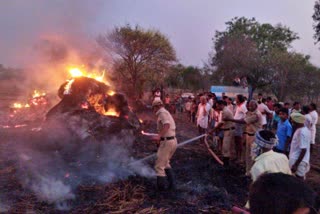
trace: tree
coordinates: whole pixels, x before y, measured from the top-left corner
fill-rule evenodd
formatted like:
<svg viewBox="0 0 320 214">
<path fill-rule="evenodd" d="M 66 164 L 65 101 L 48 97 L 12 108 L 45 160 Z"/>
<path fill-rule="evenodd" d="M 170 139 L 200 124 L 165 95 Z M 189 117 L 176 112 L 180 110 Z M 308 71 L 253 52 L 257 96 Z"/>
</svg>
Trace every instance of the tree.
<svg viewBox="0 0 320 214">
<path fill-rule="evenodd" d="M 202 89 L 208 89 L 209 85 L 208 76 L 204 70 L 197 67 L 191 66 L 184 66 L 181 64 L 179 64 L 172 67 L 172 71 L 168 77 L 167 77 L 165 82 L 166 82 L 168 86 L 173 87 L 190 90 L 195 91 Z"/>
<path fill-rule="evenodd" d="M 314 13 L 312 17 L 314 21 L 313 27 L 315 31 L 314 37 L 316 41 L 316 43 L 320 41 L 320 0 L 318 0 L 315 2 L 314 9 Z"/>
<path fill-rule="evenodd" d="M 280 51 L 274 50 L 271 55 L 272 67 L 275 72 L 274 80 L 271 85 L 271 89 L 278 99 L 283 101 L 287 98 L 290 92 L 291 98 L 298 97 L 296 98 L 302 97 L 308 94 L 308 88 L 309 82 L 305 80 L 308 78 L 304 76 L 310 71 L 310 67 L 311 65 L 309 61 L 309 57 L 299 53 L 293 52 Z"/>
<path fill-rule="evenodd" d="M 118 82 L 122 83 L 122 88 L 126 93 L 135 98 L 141 97 L 142 93 L 147 82 L 162 84 L 163 78 L 170 71 L 170 67 L 176 60 L 175 51 L 168 39 L 158 31 L 152 30 L 145 30 L 137 26 L 133 28 L 129 25 L 122 27 L 116 27 L 109 35 L 102 35 L 98 37 L 97 42 L 112 56 L 114 63 L 114 73 L 117 78 Z"/>
<path fill-rule="evenodd" d="M 182 76 L 185 68 L 182 64 L 178 63 L 180 64 L 174 65 L 171 67 L 171 71 L 169 75 L 167 76 L 165 81 L 168 87 L 175 88 L 180 88 L 180 89 L 184 88 L 183 83 L 184 85 Z"/>
<path fill-rule="evenodd" d="M 221 81 L 225 83 L 227 82 L 231 83 L 234 78 L 244 78 L 248 81 L 249 98 L 250 100 L 255 89 L 264 87 L 271 84 L 275 76 L 275 71 L 272 66 L 271 55 L 274 50 L 283 51 L 287 51 L 292 41 L 299 38 L 296 33 L 292 32 L 289 28 L 280 25 L 273 26 L 269 24 L 259 24 L 254 18 L 250 19 L 242 17 L 240 18 L 236 17 L 226 23 L 227 27 L 225 31 L 216 31 L 214 41 L 215 54 L 211 61 L 211 65 L 215 67 L 216 69 L 215 75 L 220 77 Z"/>
</svg>

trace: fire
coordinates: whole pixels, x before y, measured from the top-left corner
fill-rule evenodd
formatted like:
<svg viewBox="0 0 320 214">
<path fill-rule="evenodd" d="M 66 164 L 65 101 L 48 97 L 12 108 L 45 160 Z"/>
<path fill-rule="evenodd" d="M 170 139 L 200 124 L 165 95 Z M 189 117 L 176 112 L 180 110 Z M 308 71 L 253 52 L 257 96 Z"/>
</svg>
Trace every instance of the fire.
<svg viewBox="0 0 320 214">
<path fill-rule="evenodd" d="M 73 78 L 84 76 L 82 72 L 79 68 L 71 68 L 70 67 L 69 72 Z"/>
<path fill-rule="evenodd" d="M 138 120 L 140 121 L 138 122 L 143 123 L 143 120 L 141 119 Z"/>
<path fill-rule="evenodd" d="M 12 108 L 18 109 L 23 108 L 28 108 L 31 106 L 29 104 L 15 103 L 12 105 Z"/>
<path fill-rule="evenodd" d="M 115 92 L 111 90 L 106 93 L 110 96 L 112 96 L 116 93 Z"/>
<path fill-rule="evenodd" d="M 78 67 L 72 66 L 74 67 L 67 67 L 67 69 L 69 73 L 71 78 L 68 80 L 67 79 L 67 83 L 64 87 L 64 95 L 69 95 L 73 93 L 72 90 L 72 85 L 74 82 L 76 78 L 82 77 L 86 77 L 94 79 L 107 85 L 110 86 L 110 83 L 106 80 L 105 75 L 105 71 L 100 71 L 93 69 L 88 69 L 83 65 L 82 65 Z M 94 107 L 95 111 L 102 115 L 119 117 L 120 116 L 120 112 L 116 110 L 117 109 L 113 106 L 108 106 L 107 111 L 105 108 L 103 100 L 108 96 L 112 96 L 117 93 L 116 92 L 110 89 L 105 93 L 107 94 L 98 94 L 90 95 L 87 97 L 87 101 L 80 104 L 81 109 L 89 109 L 90 106 Z"/>
<path fill-rule="evenodd" d="M 41 97 L 46 95 L 46 93 L 42 92 L 42 93 L 37 90 L 34 90 L 32 97 L 32 98 L 36 98 Z"/>
<path fill-rule="evenodd" d="M 115 108 L 112 108 L 108 109 L 108 111 L 104 112 L 104 115 L 109 116 L 114 116 L 119 117 L 120 115 L 121 114 L 114 109 Z"/>
<path fill-rule="evenodd" d="M 77 67 L 72 67 L 68 69 L 69 73 L 71 76 L 71 78 L 83 77 L 87 77 L 92 78 L 100 82 L 104 82 L 105 84 L 110 85 L 108 81 L 104 80 L 104 71 L 100 72 L 94 71 L 95 70 L 88 72 L 84 71 L 84 70 Z"/>
</svg>

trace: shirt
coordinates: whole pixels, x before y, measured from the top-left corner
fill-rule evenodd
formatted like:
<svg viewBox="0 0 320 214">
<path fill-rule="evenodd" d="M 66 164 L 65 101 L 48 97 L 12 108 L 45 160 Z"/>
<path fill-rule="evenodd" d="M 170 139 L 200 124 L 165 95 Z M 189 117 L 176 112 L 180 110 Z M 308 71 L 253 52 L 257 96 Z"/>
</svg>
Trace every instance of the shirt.
<svg viewBox="0 0 320 214">
<path fill-rule="evenodd" d="M 278 123 L 281 119 L 278 114 L 277 115 L 274 111 L 273 113 L 273 121 L 277 122 Z"/>
<path fill-rule="evenodd" d="M 263 121 L 262 119 L 262 125 L 263 125 L 267 124 L 267 120 L 266 119 L 267 113 L 272 114 L 272 111 L 263 103 L 259 104 L 258 105 L 258 109 L 261 113 L 263 117 L 262 116 Z"/>
<path fill-rule="evenodd" d="M 175 124 L 174 120 L 171 115 L 165 108 L 161 107 L 156 113 L 157 117 L 158 117 L 157 122 L 157 127 L 158 131 L 162 130 L 164 124 L 169 124 L 170 126 L 169 130 L 162 136 L 160 137 L 170 137 L 175 136 L 176 125 Z"/>
<path fill-rule="evenodd" d="M 210 98 L 208 102 L 210 105 L 212 107 L 214 103 L 212 98 Z"/>
<path fill-rule="evenodd" d="M 302 149 L 306 149 L 306 152 L 302 160 L 302 162 L 304 162 L 309 163 L 310 157 L 310 148 L 311 138 L 311 134 L 310 130 L 306 127 L 302 127 L 302 128 L 297 129 L 294 134 L 293 138 L 291 142 L 291 146 L 289 155 L 289 159 L 290 161 L 295 160 L 297 160 L 299 157 Z"/>
<path fill-rule="evenodd" d="M 279 150 L 283 151 L 285 150 L 285 146 L 287 139 L 287 138 L 292 136 L 292 127 L 288 120 L 288 119 L 285 121 L 283 123 L 281 119 L 278 123 L 277 129 L 277 133 L 276 134 L 279 140 L 278 145 L 275 147 Z"/>
<path fill-rule="evenodd" d="M 191 111 L 192 102 L 191 101 L 188 101 L 185 103 L 185 107 L 186 111 Z"/>
<path fill-rule="evenodd" d="M 232 113 L 234 116 L 235 110 L 235 109 L 233 105 L 232 104 L 228 104 L 227 107 Z"/>
<path fill-rule="evenodd" d="M 312 129 L 316 129 L 316 127 L 318 120 L 318 115 L 317 111 L 314 110 L 309 113 L 312 119 L 311 122 L 312 120 Z"/>
<path fill-rule="evenodd" d="M 309 129 L 311 130 L 312 126 L 312 118 L 310 114 L 306 114 L 305 117 L 305 121 L 304 125 Z"/>
<path fill-rule="evenodd" d="M 270 151 L 263 153 L 256 158 L 255 162 L 250 171 L 252 179 L 254 182 L 261 174 L 266 173 L 275 173 L 280 172 L 282 173 L 291 175 L 291 170 L 290 170 L 288 158 L 283 154 L 277 153 L 271 150 Z"/>
<path fill-rule="evenodd" d="M 258 130 L 262 128 L 262 116 L 260 112 L 256 110 L 252 112 L 250 111 L 249 110 L 246 114 L 246 118 L 245 116 L 244 120 L 246 123 L 246 132 L 252 134 L 253 134 Z"/>
<path fill-rule="evenodd" d="M 201 127 L 206 129 L 208 126 L 208 120 L 209 112 L 211 107 L 210 104 L 207 103 L 204 105 L 200 103 L 198 107 L 197 120 L 197 125 Z"/>
<path fill-rule="evenodd" d="M 247 112 L 248 111 L 246 107 L 245 102 L 239 105 L 237 105 L 235 114 L 234 119 L 240 120 L 245 118 L 245 116 Z"/>
<path fill-rule="evenodd" d="M 226 119 L 233 119 L 233 115 L 231 111 L 226 107 L 225 106 L 221 112 L 221 123 L 223 123 L 222 127 L 220 128 L 225 129 L 227 129 L 233 127 L 234 127 L 234 123 L 230 121 L 223 121 Z"/>
</svg>

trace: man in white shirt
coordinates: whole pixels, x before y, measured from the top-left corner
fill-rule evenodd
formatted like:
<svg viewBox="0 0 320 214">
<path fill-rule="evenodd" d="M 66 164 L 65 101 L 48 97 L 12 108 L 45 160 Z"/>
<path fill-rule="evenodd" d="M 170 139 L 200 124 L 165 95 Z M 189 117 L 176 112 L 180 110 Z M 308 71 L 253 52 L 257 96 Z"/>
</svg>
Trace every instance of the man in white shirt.
<svg viewBox="0 0 320 214">
<path fill-rule="evenodd" d="M 311 153 L 313 150 L 313 145 L 315 144 L 316 130 L 316 126 L 318 122 L 318 118 L 317 107 L 315 103 L 311 103 L 309 106 L 310 110 L 310 113 L 309 113 L 312 119 L 311 122 L 312 120 L 311 135 Z"/>
<path fill-rule="evenodd" d="M 185 104 L 185 111 L 187 114 L 188 121 L 191 121 L 191 114 L 192 100 L 191 96 L 189 96 L 187 102 Z"/>
<path fill-rule="evenodd" d="M 291 142 L 291 146 L 289 156 L 289 164 L 292 171 L 298 178 L 305 179 L 306 174 L 310 169 L 309 160 L 310 162 L 310 148 L 311 134 L 310 130 L 306 127 L 304 125 L 305 120 L 305 116 L 300 113 L 292 113 L 291 118 L 293 125 L 296 129 L 296 131 L 295 131 Z"/>
<path fill-rule="evenodd" d="M 205 96 L 201 96 L 200 99 L 200 104 L 198 105 L 197 118 L 197 124 L 199 132 L 200 135 L 206 133 L 206 131 L 208 127 L 209 112 L 211 107 L 207 100 Z M 204 138 L 202 138 L 201 137 L 200 142 L 204 142 Z"/>
<path fill-rule="evenodd" d="M 267 105 L 265 104 L 266 100 L 265 97 L 264 99 L 263 97 L 261 102 L 259 102 L 258 107 L 258 109 L 261 113 L 263 117 L 262 118 L 262 125 L 263 129 L 266 129 L 267 121 L 267 114 L 272 114 L 273 112 L 269 109 Z"/>
<path fill-rule="evenodd" d="M 252 154 L 255 161 L 254 165 L 252 167 L 250 172 L 253 182 L 261 175 L 265 173 L 273 173 L 280 172 L 291 175 L 291 171 L 289 167 L 289 161 L 287 157 L 283 154 L 277 153 L 272 150 L 272 149 L 278 140 L 276 136 L 271 131 L 265 130 L 260 131 L 256 132 L 256 136 L 254 144 L 252 150 Z"/>
<path fill-rule="evenodd" d="M 208 103 L 210 104 L 211 108 L 212 108 L 214 104 L 213 95 L 210 93 L 209 92 L 208 99 Z"/>
<path fill-rule="evenodd" d="M 304 125 L 311 131 L 312 125 L 312 118 L 310 114 L 310 111 L 309 106 L 304 106 L 301 108 L 301 112 L 305 117 L 305 121 Z"/>
<path fill-rule="evenodd" d="M 243 140 L 242 138 L 243 134 L 244 124 L 235 123 L 235 130 L 234 134 L 235 138 L 235 144 L 236 156 L 239 161 L 241 161 L 241 157 Z M 237 104 L 235 113 L 234 118 L 236 120 L 243 120 L 245 117 L 248 110 L 245 104 L 246 103 L 245 100 L 244 96 L 240 94 L 239 93 L 236 97 L 236 104 Z"/>
</svg>

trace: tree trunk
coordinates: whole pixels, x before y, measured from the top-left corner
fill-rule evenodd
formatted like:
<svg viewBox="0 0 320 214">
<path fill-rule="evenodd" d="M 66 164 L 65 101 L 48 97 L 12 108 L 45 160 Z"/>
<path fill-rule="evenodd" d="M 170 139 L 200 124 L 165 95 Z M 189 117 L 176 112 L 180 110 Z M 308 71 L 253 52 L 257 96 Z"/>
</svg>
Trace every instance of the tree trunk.
<svg viewBox="0 0 320 214">
<path fill-rule="evenodd" d="M 248 84 L 248 93 L 249 97 L 248 98 L 248 102 L 253 99 L 253 94 L 256 88 L 257 87 L 255 87 L 250 84 Z"/>
</svg>

